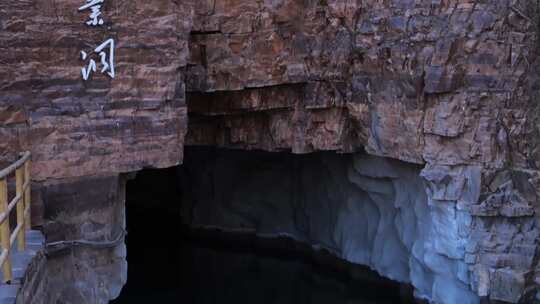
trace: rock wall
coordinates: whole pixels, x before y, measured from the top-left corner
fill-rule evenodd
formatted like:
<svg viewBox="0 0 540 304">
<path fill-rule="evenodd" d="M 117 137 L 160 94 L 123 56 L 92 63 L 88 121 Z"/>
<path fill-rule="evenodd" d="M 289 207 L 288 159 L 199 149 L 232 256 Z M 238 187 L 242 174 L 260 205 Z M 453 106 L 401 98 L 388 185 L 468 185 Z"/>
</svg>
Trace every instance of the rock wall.
<svg viewBox="0 0 540 304">
<path fill-rule="evenodd" d="M 354 152 L 365 150 L 371 154 L 423 165 L 429 204 L 446 210 L 448 220 L 455 212 L 467 214 L 469 220 L 451 220 L 447 237 L 467 239 L 464 249 L 439 248 L 451 257 L 459 256 L 475 265 L 473 290 L 482 297 L 513 302 L 538 290 L 540 282 L 536 229 L 540 204 L 540 106 L 536 99 L 540 72 L 538 53 L 540 9 L 536 1 L 514 0 L 475 1 L 471 0 L 396 0 L 390 1 L 292 0 L 260 1 L 238 0 L 163 0 L 107 1 L 102 7 L 106 25 L 97 29 L 85 25 L 87 14 L 76 12 L 81 3 L 73 0 L 42 1 L 0 2 L 0 163 L 11 160 L 22 150 L 33 151 L 35 189 L 52 183 L 68 185 L 78 179 L 82 182 L 97 176 L 114 176 L 148 167 L 168 167 L 182 163 L 184 146 L 205 144 L 223 147 L 304 153 L 324 150 Z M 80 51 L 94 46 L 110 36 L 117 40 L 116 61 L 117 76 L 113 81 L 98 73 L 90 82 L 82 81 Z M 43 205 L 45 215 L 51 207 Z"/>
<path fill-rule="evenodd" d="M 66 182 L 45 184 L 40 191 L 45 210 L 43 230 L 47 238 L 45 275 L 46 279 L 43 303 L 107 303 L 118 296 L 127 279 L 127 268 L 125 238 L 125 186 L 128 176 L 99 176 L 87 178 L 79 178 Z"/>
<path fill-rule="evenodd" d="M 188 110 L 190 114 L 187 143 L 193 145 L 201 144 L 232 148 L 303 153 L 324 150 L 347 152 L 359 151 L 363 147 L 369 154 L 397 159 L 422 165 L 429 205 L 441 210 L 440 220 L 446 224 L 439 233 L 436 252 L 450 258 L 465 261 L 473 271 L 470 286 L 477 295 L 495 301 L 518 302 L 540 301 L 539 278 L 538 217 L 540 198 L 539 151 L 538 147 L 540 108 L 535 98 L 539 72 L 538 49 L 539 5 L 533 1 L 450 1 L 297 1 L 247 2 L 201 1 L 195 8 L 196 16 L 190 46 L 190 63 L 187 70 Z"/>
<path fill-rule="evenodd" d="M 183 201 L 183 220 L 195 227 L 215 227 L 226 230 L 252 232 L 265 237 L 288 236 L 311 245 L 315 248 L 323 248 L 352 263 L 367 265 L 387 278 L 414 285 L 416 296 L 438 303 L 479 303 L 479 297 L 473 290 L 473 271 L 476 261 L 465 260 L 464 251 L 471 241 L 463 229 L 471 220 L 471 216 L 465 211 L 455 209 L 449 204 L 437 202 L 425 190 L 427 181 L 421 177 L 430 174 L 418 166 L 388 159 L 361 154 L 353 155 L 319 154 L 300 156 L 254 152 L 188 150 L 182 172 L 186 183 L 183 187 L 187 193 Z M 463 189 L 474 192 L 474 187 L 467 185 Z M 540 227 L 530 227 L 538 234 Z"/>
<path fill-rule="evenodd" d="M 102 9 L 105 26 L 96 28 L 85 25 L 88 14 L 77 10 L 86 1 L 57 0 L 0 2 L 0 164 L 12 161 L 20 151 L 31 150 L 33 157 L 33 216 L 40 216 L 32 222 L 42 226 L 48 243 L 67 240 L 69 244 L 47 257 L 45 303 L 106 303 L 119 294 L 127 275 L 125 245 L 109 246 L 69 245 L 71 241 L 106 243 L 118 237 L 124 226 L 123 191 L 121 172 L 137 171 L 146 166 L 165 167 L 179 164 L 182 160 L 184 136 L 187 126 L 183 67 L 187 61 L 189 32 L 191 28 L 191 3 L 183 1 L 105 1 Z M 88 81 L 82 81 L 81 68 L 87 63 L 81 59 L 80 51 L 90 51 L 109 37 L 116 40 L 116 78 L 112 80 L 98 72 Z"/>
<path fill-rule="evenodd" d="M 270 150 L 290 150 L 299 153 L 322 150 L 354 151 L 365 147 L 368 153 L 421 164 L 480 165 L 491 168 L 539 169 L 538 120 L 540 108 L 534 98 L 538 79 L 537 44 L 538 7 L 531 1 L 501 0 L 484 3 L 460 0 L 434 1 L 305 1 L 291 0 L 269 1 L 153 1 L 110 2 L 102 7 L 107 26 L 96 29 L 84 25 L 86 14 L 76 12 L 79 4 L 72 1 L 56 1 L 54 5 L 38 4 L 30 1 L 0 6 L 1 43 L 6 50 L 2 56 L 1 92 L 2 160 L 12 159 L 16 151 L 30 149 L 34 154 L 36 180 L 135 171 L 147 166 L 164 167 L 180 163 L 186 127 L 186 90 L 192 116 L 215 117 L 208 124 L 195 118 L 188 142 Z M 91 81 L 83 82 L 80 73 L 80 51 L 108 37 L 117 39 L 117 76 L 113 81 L 98 73 Z"/>
<path fill-rule="evenodd" d="M 427 162 L 449 165 L 478 164 L 494 167 L 538 168 L 539 157 L 537 148 L 539 106 L 532 97 L 536 80 L 536 52 L 538 9 L 531 1 L 402 1 L 285 1 L 199 1 L 195 6 L 195 15 L 190 44 L 190 55 L 186 81 L 187 90 L 194 93 L 188 100 L 190 112 L 218 116 L 220 121 L 216 128 L 203 123 L 190 127 L 195 142 L 200 141 L 243 148 L 257 147 L 269 150 L 289 149 L 298 153 L 320 150 L 350 151 L 363 146 L 369 153 L 417 163 Z M 206 127 L 214 131 L 205 136 L 200 134 Z"/>
<path fill-rule="evenodd" d="M 39 252 L 29 265 L 26 271 L 25 279 L 22 283 L 21 288 L 17 295 L 16 302 L 18 304 L 24 304 L 28 303 L 37 304 L 47 304 L 47 295 L 48 275 L 46 271 L 46 257 L 43 252 Z"/>
<path fill-rule="evenodd" d="M 0 144 L 0 158 L 9 159 L 22 150 L 32 150 L 34 163 L 33 176 L 37 181 L 134 171 L 146 166 L 166 167 L 180 163 L 182 159 L 183 141 L 187 121 L 182 67 L 186 64 L 188 51 L 187 40 L 191 25 L 189 3 L 182 1 L 105 1 L 102 11 L 105 25 L 101 27 L 86 26 L 87 12 L 77 12 L 84 1 L 62 0 L 52 2 L 20 1 L 15 4 L 7 2 L 0 3 L 0 44 L 3 50 L 0 60 L 0 129 L 2 140 Z M 116 78 L 112 80 L 98 72 L 86 83 L 81 76 L 81 68 L 87 64 L 81 57 L 80 52 L 92 50 L 108 38 L 116 39 Z"/>
</svg>

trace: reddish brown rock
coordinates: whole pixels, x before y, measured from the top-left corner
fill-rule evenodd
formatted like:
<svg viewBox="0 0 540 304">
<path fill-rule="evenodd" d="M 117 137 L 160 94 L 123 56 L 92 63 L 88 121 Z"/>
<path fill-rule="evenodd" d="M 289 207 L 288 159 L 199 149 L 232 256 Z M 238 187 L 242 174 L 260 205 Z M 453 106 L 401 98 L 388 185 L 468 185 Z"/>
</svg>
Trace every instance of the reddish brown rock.
<svg viewBox="0 0 540 304">
<path fill-rule="evenodd" d="M 525 153 L 516 141 L 530 140 L 524 129 L 514 127 L 512 140 L 500 143 L 509 137 L 502 117 L 511 117 L 534 127 L 539 107 L 528 101 L 527 84 L 535 77 L 524 77 L 532 72 L 529 56 L 534 47 L 535 31 L 527 30 L 533 25 L 531 17 L 518 15 L 515 11 L 524 11 L 525 4 L 519 3 L 521 10 L 509 8 L 502 1 L 489 4 L 474 4 L 469 1 L 443 1 L 425 4 L 399 1 L 389 6 L 368 1 L 361 4 L 335 1 L 304 3 L 296 1 L 283 1 L 261 4 L 216 1 L 196 3 L 194 24 L 190 41 L 190 58 L 187 73 L 187 90 L 195 92 L 235 91 L 244 89 L 279 90 L 279 86 L 294 83 L 303 88 L 304 99 L 279 117 L 289 120 L 287 128 L 275 129 L 310 142 L 317 142 L 323 145 L 295 145 L 292 140 L 285 148 L 280 141 L 273 146 L 262 138 L 258 148 L 270 150 L 290 149 L 298 153 L 322 150 L 352 151 L 364 147 L 371 153 L 417 163 L 472 164 L 500 167 L 510 158 L 514 159 L 513 166 L 529 168 L 528 163 L 537 158 L 535 144 L 529 144 Z M 323 134 L 317 128 L 294 128 L 301 117 L 312 117 L 326 111 L 325 127 L 342 131 Z M 238 143 L 222 144 L 236 147 L 257 145 L 252 138 L 249 144 Z M 245 126 L 235 122 L 234 128 L 252 129 L 253 125 L 245 120 Z M 333 136 L 333 140 L 317 140 L 320 135 Z M 225 127 L 221 132 L 245 133 Z M 349 123 L 359 127 L 348 133 Z M 527 119 L 521 110 L 530 108 Z M 236 111 L 221 116 L 241 115 Z M 505 23 L 507 16 L 511 16 L 512 24 Z M 517 121 L 509 124 L 521 125 Z M 338 111 L 340 115 L 329 114 Z"/>
<path fill-rule="evenodd" d="M 71 1 L 55 1 L 54 5 L 25 0 L 14 5 L 10 3 L 0 4 L 0 42 L 5 48 L 0 59 L 2 66 L 0 73 L 0 123 L 3 137 L 1 157 L 12 158 L 16 151 L 29 150 L 33 152 L 35 180 L 133 171 L 146 166 L 170 166 L 181 162 L 183 137 L 186 130 L 186 113 L 182 69 L 187 59 L 187 37 L 191 27 L 191 12 L 189 4 L 157 1 L 151 2 L 145 1 L 105 4 L 103 14 L 106 24 L 102 27 L 90 27 L 84 24 L 88 14 L 76 11 L 83 2 Z M 80 58 L 80 51 L 91 49 L 112 37 L 117 41 L 116 62 L 117 78 L 111 79 L 97 72 L 89 81 L 83 81 L 80 70 L 85 63 Z"/>
<path fill-rule="evenodd" d="M 20 151 L 32 150 L 34 181 L 68 183 L 97 176 L 114 176 L 148 167 L 167 167 L 182 163 L 184 144 L 303 153 L 324 150 L 342 152 L 366 151 L 370 154 L 425 165 L 426 192 L 436 189 L 431 201 L 466 215 L 466 220 L 453 222 L 467 251 L 458 257 L 470 265 L 468 286 L 480 296 L 513 302 L 528 300 L 540 286 L 528 277 L 538 276 L 538 217 L 539 211 L 540 126 L 538 38 L 539 10 L 534 1 L 516 0 L 476 1 L 469 0 L 323 1 L 278 0 L 274 1 L 223 0 L 185 1 L 108 1 L 104 6 L 105 26 L 96 28 L 84 25 L 87 15 L 76 11 L 83 1 L 38 2 L 30 0 L 0 3 L 0 164 L 13 160 Z M 87 82 L 82 81 L 80 50 L 91 49 L 110 36 L 117 40 L 116 59 L 117 77 L 112 80 L 98 72 Z M 505 294 L 492 289 L 507 286 L 519 289 Z"/>
</svg>

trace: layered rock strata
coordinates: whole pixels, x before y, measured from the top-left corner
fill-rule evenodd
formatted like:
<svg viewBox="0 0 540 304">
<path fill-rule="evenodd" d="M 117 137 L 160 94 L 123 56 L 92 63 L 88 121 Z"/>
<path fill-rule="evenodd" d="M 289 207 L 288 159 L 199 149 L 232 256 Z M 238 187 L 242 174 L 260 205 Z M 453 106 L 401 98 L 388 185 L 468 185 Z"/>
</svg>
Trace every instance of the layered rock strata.
<svg viewBox="0 0 540 304">
<path fill-rule="evenodd" d="M 496 301 L 532 301 L 540 286 L 536 229 L 540 205 L 539 104 L 536 99 L 539 85 L 538 36 L 540 9 L 535 1 L 515 0 L 476 1 L 468 0 L 323 1 L 171 0 L 108 1 L 102 6 L 107 25 L 98 30 L 85 25 L 86 14 L 77 12 L 81 3 L 63 0 L 48 2 L 24 1 L 0 3 L 0 163 L 13 160 L 20 150 L 33 151 L 36 205 L 50 215 L 59 200 L 45 194 L 50 184 L 69 186 L 75 179 L 82 183 L 98 176 L 118 177 L 121 173 L 137 171 L 145 167 L 169 167 L 183 162 L 183 143 L 301 153 L 324 150 L 367 153 L 414 163 L 421 167 L 429 204 L 468 216 L 468 221 L 450 220 L 447 232 L 469 240 L 463 249 L 439 248 L 444 254 L 466 260 L 472 270 L 472 291 L 478 296 Z M 90 82 L 82 81 L 80 51 L 92 47 L 110 37 L 117 39 L 117 76 L 113 81 L 98 73 Z M 44 223 L 62 226 L 62 219 L 46 215 Z M 81 198 L 90 197 L 92 191 L 80 186 Z M 188 133 L 187 114 L 191 115 Z"/>
<path fill-rule="evenodd" d="M 446 212 L 447 226 L 441 232 L 441 245 L 448 239 L 461 241 L 436 248 L 439 254 L 466 261 L 472 274 L 469 286 L 477 296 L 495 301 L 516 302 L 539 301 L 538 231 L 532 227 L 537 225 L 540 203 L 538 142 L 540 109 L 535 99 L 537 78 L 538 5 L 529 1 L 496 1 L 488 3 L 469 1 L 434 1 L 424 2 L 394 1 L 390 3 L 329 1 L 311 2 L 282 1 L 269 3 L 237 2 L 227 4 L 217 1 L 196 5 L 201 22 L 195 22 L 196 32 L 192 33 L 187 83 L 190 120 L 187 143 L 234 148 L 301 153 L 324 150 L 354 152 L 364 147 L 369 154 L 393 158 L 421 165 L 429 204 Z"/>
</svg>

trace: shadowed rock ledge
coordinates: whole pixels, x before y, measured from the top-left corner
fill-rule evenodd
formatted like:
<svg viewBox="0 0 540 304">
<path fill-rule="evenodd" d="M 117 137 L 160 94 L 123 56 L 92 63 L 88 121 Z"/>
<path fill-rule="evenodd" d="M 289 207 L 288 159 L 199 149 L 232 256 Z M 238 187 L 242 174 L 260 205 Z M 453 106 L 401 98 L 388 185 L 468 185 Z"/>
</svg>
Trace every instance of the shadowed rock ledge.
<svg viewBox="0 0 540 304">
<path fill-rule="evenodd" d="M 427 168 L 423 170 L 419 166 L 363 154 L 341 155 L 327 153 L 298 156 L 282 153 L 275 154 L 220 150 L 193 149 L 188 149 L 184 167 L 180 168 L 186 182 L 183 188 L 188 190 L 183 202 L 183 220 L 195 227 L 216 228 L 233 231 L 253 232 L 262 237 L 288 236 L 317 248 L 325 248 L 341 258 L 354 263 L 367 265 L 387 278 L 414 285 L 416 296 L 438 303 L 480 303 L 478 292 L 487 287 L 501 300 L 511 301 L 518 299 L 525 286 L 507 276 L 491 284 L 476 275 L 482 268 L 481 261 L 488 256 L 499 259 L 506 256 L 485 254 L 483 246 L 496 236 L 485 229 L 485 220 L 474 220 L 468 211 L 456 203 L 474 200 L 479 193 L 479 168 L 468 168 L 455 177 L 443 169 Z M 534 247 L 540 230 L 532 219 L 521 224 L 530 227 L 505 242 L 516 243 L 513 262 L 530 268 L 534 254 L 516 251 L 524 247 Z M 506 225 L 502 222 L 489 223 L 494 227 Z M 512 291 L 505 290 L 504 286 L 512 286 Z"/>
</svg>

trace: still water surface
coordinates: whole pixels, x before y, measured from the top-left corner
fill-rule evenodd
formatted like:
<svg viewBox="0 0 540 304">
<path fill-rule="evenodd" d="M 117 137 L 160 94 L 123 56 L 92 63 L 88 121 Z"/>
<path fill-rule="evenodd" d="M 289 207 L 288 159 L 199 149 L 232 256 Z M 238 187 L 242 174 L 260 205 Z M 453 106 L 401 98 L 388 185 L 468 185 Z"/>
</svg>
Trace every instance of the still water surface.
<svg viewBox="0 0 540 304">
<path fill-rule="evenodd" d="M 361 268 L 355 270 L 355 274 L 351 275 L 351 265 L 337 264 L 326 254 L 306 254 L 306 250 L 296 248 L 293 241 L 270 241 L 258 240 L 250 237 L 218 238 L 205 236 L 188 237 L 184 234 L 180 238 L 178 246 L 153 246 L 149 248 L 143 246 L 134 248 L 134 243 L 141 241 L 134 239 L 128 240 L 128 258 L 129 266 L 128 283 L 118 300 L 111 302 L 116 304 L 161 303 L 226 304 L 230 303 L 293 304 L 320 304 L 410 303 L 400 295 L 400 286 L 379 278 L 373 273 Z"/>
<path fill-rule="evenodd" d="M 252 236 L 188 230 L 179 221 L 181 197 L 174 169 L 144 171 L 127 184 L 126 199 L 128 266 L 128 281 L 119 298 L 111 303 L 118 304 L 158 304 L 179 303 L 202 304 L 332 304 L 409 303 L 409 297 L 402 297 L 403 289 L 397 284 L 379 277 L 374 273 L 362 267 L 343 262 L 329 254 L 319 253 L 297 242 L 285 239 L 275 240 L 264 240 Z"/>
</svg>

